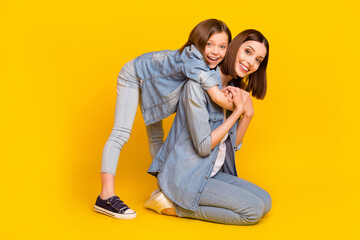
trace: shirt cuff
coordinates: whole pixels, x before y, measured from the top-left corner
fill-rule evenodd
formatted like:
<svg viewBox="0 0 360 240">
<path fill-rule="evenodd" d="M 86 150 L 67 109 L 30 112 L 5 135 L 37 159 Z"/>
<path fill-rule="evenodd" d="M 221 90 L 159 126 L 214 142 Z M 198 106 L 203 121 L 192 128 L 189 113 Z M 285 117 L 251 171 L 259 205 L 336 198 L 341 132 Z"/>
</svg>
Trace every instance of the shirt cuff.
<svg viewBox="0 0 360 240">
<path fill-rule="evenodd" d="M 242 145 L 242 141 L 237 147 L 236 145 L 235 151 L 241 150 L 240 149 Z"/>
<path fill-rule="evenodd" d="M 201 157 L 205 157 L 209 155 L 211 152 L 211 135 L 210 135 L 204 139 L 199 145 L 197 149 L 199 154 Z"/>
</svg>

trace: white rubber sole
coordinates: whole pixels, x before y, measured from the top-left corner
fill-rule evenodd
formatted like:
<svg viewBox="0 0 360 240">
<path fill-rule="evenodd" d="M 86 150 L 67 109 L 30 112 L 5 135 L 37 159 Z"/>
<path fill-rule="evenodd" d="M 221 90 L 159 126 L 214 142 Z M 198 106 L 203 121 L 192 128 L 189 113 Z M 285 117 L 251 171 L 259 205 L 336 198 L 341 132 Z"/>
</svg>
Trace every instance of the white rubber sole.
<svg viewBox="0 0 360 240">
<path fill-rule="evenodd" d="M 103 208 L 99 207 L 95 205 L 94 208 L 95 211 L 111 217 L 119 219 L 132 219 L 136 218 L 137 215 L 135 211 L 134 213 L 120 214 L 114 213 Z"/>
</svg>

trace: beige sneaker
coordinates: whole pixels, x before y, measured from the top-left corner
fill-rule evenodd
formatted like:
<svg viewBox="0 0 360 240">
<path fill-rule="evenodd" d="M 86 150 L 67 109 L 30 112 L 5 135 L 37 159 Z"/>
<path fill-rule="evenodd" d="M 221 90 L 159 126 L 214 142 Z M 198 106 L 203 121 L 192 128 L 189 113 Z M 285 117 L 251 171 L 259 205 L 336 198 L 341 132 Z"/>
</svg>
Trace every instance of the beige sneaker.
<svg viewBox="0 0 360 240">
<path fill-rule="evenodd" d="M 153 196 L 161 191 L 160 189 L 158 189 L 154 190 L 151 194 L 151 197 L 153 197 Z"/>
<path fill-rule="evenodd" d="M 153 195 L 146 201 L 144 206 L 149 209 L 151 209 L 161 214 L 162 210 L 169 208 L 173 208 L 174 207 L 173 202 L 166 197 L 163 193 L 164 192 L 160 191 L 155 194 L 151 194 Z"/>
</svg>

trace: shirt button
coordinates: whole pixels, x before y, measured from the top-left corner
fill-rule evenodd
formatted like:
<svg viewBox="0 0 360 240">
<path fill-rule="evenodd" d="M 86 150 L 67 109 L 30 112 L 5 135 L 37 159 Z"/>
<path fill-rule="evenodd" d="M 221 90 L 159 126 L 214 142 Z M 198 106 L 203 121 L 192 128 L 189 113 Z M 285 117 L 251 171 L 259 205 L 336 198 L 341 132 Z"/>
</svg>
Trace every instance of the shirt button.
<svg viewBox="0 0 360 240">
<path fill-rule="evenodd" d="M 233 134 L 233 132 L 229 133 L 232 134 Z"/>
<path fill-rule="evenodd" d="M 212 164 L 215 164 L 215 161 L 212 161 Z"/>
<path fill-rule="evenodd" d="M 208 179 L 208 176 L 206 176 L 205 179 Z"/>
<path fill-rule="evenodd" d="M 233 148 L 236 150 L 236 147 Z"/>
</svg>

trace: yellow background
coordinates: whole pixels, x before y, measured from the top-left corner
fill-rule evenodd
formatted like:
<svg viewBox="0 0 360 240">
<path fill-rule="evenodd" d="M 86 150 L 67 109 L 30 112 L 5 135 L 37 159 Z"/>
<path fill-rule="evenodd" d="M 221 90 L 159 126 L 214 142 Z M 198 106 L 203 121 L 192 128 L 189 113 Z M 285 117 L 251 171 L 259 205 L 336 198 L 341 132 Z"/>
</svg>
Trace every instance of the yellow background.
<svg viewBox="0 0 360 240">
<path fill-rule="evenodd" d="M 186 239 L 338 239 L 354 239 L 359 237 L 359 128 L 359 30 L 359 8 L 354 0 L 332 1 L 263 1 L 162 1 L 7 1 L 1 0 L 0 4 L 1 154 L 1 212 L 0 239 L 50 238 L 69 239 L 123 239 L 127 238 L 168 239 L 179 237 Z M 185 42 L 190 31 L 199 22 L 207 18 L 217 18 L 226 21 L 234 36 L 245 28 L 259 29 L 270 41 L 270 57 L 268 69 L 268 92 L 264 101 L 254 100 L 255 115 L 244 141 L 243 148 L 236 154 L 239 176 L 255 183 L 267 190 L 273 198 L 273 207 L 270 213 L 255 226 L 238 227 L 164 216 L 143 208 L 143 204 L 156 187 L 155 178 L 145 173 L 151 161 L 148 149 L 144 124 L 139 110 L 134 124 L 132 137 L 122 152 L 120 162 L 124 167 L 118 169 L 116 186 L 118 194 L 139 214 L 135 220 L 117 220 L 95 213 L 92 209 L 96 198 L 100 191 L 100 167 L 102 150 L 112 128 L 116 94 L 116 78 L 121 67 L 128 61 L 145 52 L 167 49 L 177 49 Z M 173 116 L 166 120 L 166 132 L 170 128 Z"/>
</svg>

